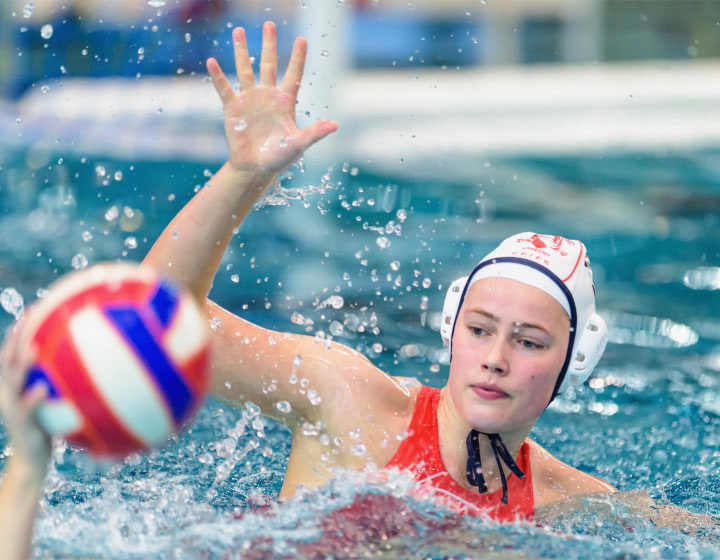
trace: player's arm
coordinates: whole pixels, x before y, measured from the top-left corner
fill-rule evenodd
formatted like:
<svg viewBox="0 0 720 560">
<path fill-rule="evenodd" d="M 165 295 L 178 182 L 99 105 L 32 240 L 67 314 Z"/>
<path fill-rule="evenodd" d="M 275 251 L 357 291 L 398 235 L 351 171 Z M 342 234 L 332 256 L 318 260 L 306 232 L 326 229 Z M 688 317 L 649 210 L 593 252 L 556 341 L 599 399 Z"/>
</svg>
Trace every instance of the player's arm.
<svg viewBox="0 0 720 560">
<path fill-rule="evenodd" d="M 226 163 L 175 217 L 152 247 L 144 262 L 190 289 L 201 303 L 206 300 L 222 257 L 235 229 L 239 226 L 278 174 L 296 160 L 310 146 L 338 128 L 334 121 L 319 121 L 301 131 L 295 124 L 295 107 L 308 45 L 303 37 L 296 40 L 288 67 L 280 85 L 276 85 L 276 32 L 274 24 L 266 22 L 263 27 L 263 40 L 259 78 L 256 84 L 243 28 L 233 29 L 233 40 L 237 75 L 241 89 L 236 93 L 215 59 L 208 59 L 207 67 L 214 86 L 223 104 L 226 136 L 229 149 L 229 157 Z"/>
<path fill-rule="evenodd" d="M 364 355 L 342 344 L 308 336 L 267 330 L 241 318 L 210 302 L 208 309 L 218 325 L 213 338 L 214 369 L 213 374 L 213 394 L 220 399 L 235 405 L 250 401 L 260 407 L 264 414 L 281 421 L 292 429 L 301 425 L 304 421 L 332 423 L 338 427 L 346 421 L 357 425 L 359 414 L 370 416 L 382 410 L 392 410 L 401 413 L 411 404 L 408 390 L 399 381 L 380 370 Z"/>
<path fill-rule="evenodd" d="M 217 395 L 227 399 L 226 383 L 242 390 L 243 400 L 270 401 L 284 392 L 266 396 L 265 389 L 280 372 L 290 373 L 295 355 L 308 351 L 295 347 L 280 358 L 276 356 L 278 347 L 269 347 L 270 334 L 220 309 L 207 299 L 215 275 L 235 229 L 239 226 L 279 172 L 288 167 L 311 145 L 336 129 L 338 125 L 332 121 L 320 121 L 300 131 L 295 122 L 295 107 L 308 45 L 303 38 L 296 39 L 286 73 L 280 84 L 276 86 L 276 29 L 270 21 L 263 25 L 263 40 L 259 77 L 256 84 L 243 28 L 232 31 L 239 91 L 234 90 L 215 59 L 208 59 L 207 66 L 214 86 L 223 104 L 229 155 L 228 161 L 175 217 L 152 247 L 144 262 L 192 291 L 209 317 L 221 316 L 223 327 L 215 332 L 214 375 L 220 382 L 215 384 Z M 242 338 L 249 338 L 251 344 L 241 344 Z M 244 332 L 243 337 L 236 337 L 236 332 Z M 239 394 L 233 389 L 233 400 Z"/>
<path fill-rule="evenodd" d="M 544 506 L 569 499 L 575 496 L 583 496 L 588 494 L 617 492 L 616 488 L 607 482 L 564 463 L 550 453 L 534 441 L 530 440 L 531 464 L 536 507 Z"/>
<path fill-rule="evenodd" d="M 38 384 L 23 394 L 22 389 L 26 373 L 33 357 L 30 352 L 23 353 L 18 350 L 17 335 L 12 332 L 5 344 L 2 353 L 2 381 L 0 385 L 0 405 L 6 430 L 11 440 L 12 454 L 5 464 L 2 482 L 0 486 L 0 541 L 4 558 L 30 558 L 32 531 L 50 453 L 50 439 L 37 424 L 35 413 L 36 406 L 46 398 L 46 388 L 44 384 Z"/>
</svg>

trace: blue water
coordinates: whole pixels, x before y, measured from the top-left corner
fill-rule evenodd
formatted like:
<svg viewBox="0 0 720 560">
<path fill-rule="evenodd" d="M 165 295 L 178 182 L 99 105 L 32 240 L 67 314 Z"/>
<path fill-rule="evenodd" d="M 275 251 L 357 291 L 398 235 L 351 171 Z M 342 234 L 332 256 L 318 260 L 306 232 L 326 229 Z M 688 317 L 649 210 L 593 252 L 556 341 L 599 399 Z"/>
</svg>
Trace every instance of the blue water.
<svg viewBox="0 0 720 560">
<path fill-rule="evenodd" d="M 346 173 L 340 160 L 330 169 L 307 162 L 284 187 L 313 186 L 316 192 L 289 204 L 262 207 L 250 216 L 232 242 L 215 281 L 212 298 L 266 327 L 325 336 L 359 349 L 385 370 L 441 387 L 449 369 L 436 326 L 445 288 L 506 235 L 528 229 L 582 238 L 590 251 L 597 282 L 598 306 L 611 326 L 611 343 L 590 385 L 559 398 L 537 423 L 532 436 L 567 463 L 605 479 L 624 492 L 644 490 L 655 499 L 701 514 L 720 515 L 720 303 L 712 267 L 720 266 L 720 152 L 711 150 L 668 154 L 617 154 L 560 158 L 518 158 L 478 163 L 473 183 L 379 176 L 352 161 Z M 633 494 L 595 497 L 542 514 L 543 524 L 499 526 L 476 519 L 460 519 L 406 495 L 409 481 L 400 478 L 382 486 L 347 472 L 325 488 L 258 512 L 254 508 L 277 497 L 289 451 L 289 433 L 279 424 L 257 417 L 251 408 L 237 411 L 209 398 L 193 427 L 162 448 L 119 464 L 97 463 L 78 451 L 58 447 L 35 535 L 36 557 L 171 558 L 359 557 L 666 558 L 720 558 L 718 530 L 697 526 L 682 530 L 656 527 L 633 509 Z M 0 288 L 15 287 L 28 302 L 75 263 L 121 258 L 140 261 L 159 232 L 219 164 L 96 159 L 7 147 L 0 157 Z M 322 303 L 332 295 L 344 298 L 339 309 Z M 5 313 L 2 328 L 14 320 Z"/>
</svg>

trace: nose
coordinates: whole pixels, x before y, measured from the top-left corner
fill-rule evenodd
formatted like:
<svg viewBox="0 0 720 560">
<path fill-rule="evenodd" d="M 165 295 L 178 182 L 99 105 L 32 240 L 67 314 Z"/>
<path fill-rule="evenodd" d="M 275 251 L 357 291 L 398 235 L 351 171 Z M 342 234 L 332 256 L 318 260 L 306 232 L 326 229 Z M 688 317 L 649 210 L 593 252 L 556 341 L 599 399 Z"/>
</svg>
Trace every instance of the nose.
<svg viewBox="0 0 720 560">
<path fill-rule="evenodd" d="M 482 368 L 485 370 L 497 375 L 505 375 L 509 371 L 509 367 L 507 358 L 508 344 L 506 340 L 499 336 L 495 336 L 489 341 L 482 359 Z"/>
</svg>

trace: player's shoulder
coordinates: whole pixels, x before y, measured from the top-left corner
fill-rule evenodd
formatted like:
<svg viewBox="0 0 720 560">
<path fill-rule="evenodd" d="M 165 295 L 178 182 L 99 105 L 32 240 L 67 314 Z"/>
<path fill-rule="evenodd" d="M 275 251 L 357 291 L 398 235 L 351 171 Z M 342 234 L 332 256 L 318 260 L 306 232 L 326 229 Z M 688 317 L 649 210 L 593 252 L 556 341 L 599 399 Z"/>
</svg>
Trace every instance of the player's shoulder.
<svg viewBox="0 0 720 560">
<path fill-rule="evenodd" d="M 618 490 L 607 482 L 597 477 L 570 466 L 560 460 L 534 441 L 528 439 L 530 450 L 530 459 L 536 507 L 576 495 L 583 494 L 615 492 Z"/>
</svg>

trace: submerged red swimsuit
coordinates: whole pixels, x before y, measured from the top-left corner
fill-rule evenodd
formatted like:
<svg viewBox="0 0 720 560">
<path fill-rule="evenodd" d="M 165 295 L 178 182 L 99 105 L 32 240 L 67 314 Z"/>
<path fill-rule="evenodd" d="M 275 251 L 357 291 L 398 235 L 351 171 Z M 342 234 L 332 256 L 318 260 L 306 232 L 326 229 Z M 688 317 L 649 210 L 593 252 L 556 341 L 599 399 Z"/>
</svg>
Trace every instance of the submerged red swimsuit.
<svg viewBox="0 0 720 560">
<path fill-rule="evenodd" d="M 476 491 L 469 491 L 455 482 L 445 468 L 440 454 L 438 433 L 437 412 L 440 396 L 440 389 L 423 386 L 417 398 L 415 409 L 408 431 L 409 436 L 403 440 L 395 454 L 385 467 L 410 470 L 418 481 L 426 481 L 431 490 L 440 497 L 446 497 L 449 505 L 460 512 L 487 516 L 498 521 L 531 520 L 534 513 L 534 497 L 528 443 L 524 442 L 519 452 L 516 463 L 525 474 L 523 480 L 512 474 L 507 479 L 509 497 L 508 504 L 501 503 L 502 489 L 492 493 L 480 494 Z"/>
</svg>

